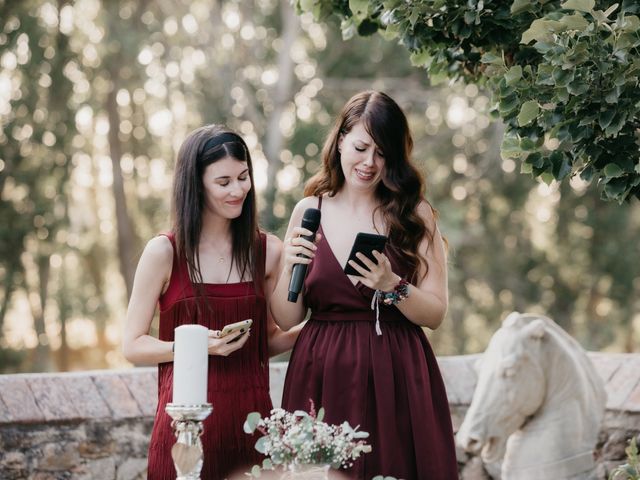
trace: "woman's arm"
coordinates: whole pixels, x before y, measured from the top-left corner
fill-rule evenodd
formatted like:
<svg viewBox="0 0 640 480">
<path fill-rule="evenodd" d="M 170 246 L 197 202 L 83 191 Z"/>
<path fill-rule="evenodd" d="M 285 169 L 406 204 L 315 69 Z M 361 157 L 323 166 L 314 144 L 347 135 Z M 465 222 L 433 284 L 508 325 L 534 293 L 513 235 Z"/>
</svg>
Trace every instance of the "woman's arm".
<svg viewBox="0 0 640 480">
<path fill-rule="evenodd" d="M 173 250 L 170 240 L 164 236 L 158 236 L 148 242 L 142 254 L 136 270 L 131 298 L 128 307 L 122 345 L 124 355 L 126 359 L 135 364 L 154 364 L 173 361 L 172 342 L 161 341 L 149 335 L 149 331 L 159 296 L 168 284 L 170 278 L 173 258 Z"/>
<path fill-rule="evenodd" d="M 165 236 L 158 236 L 149 241 L 142 254 L 135 273 L 133 289 L 127 312 L 126 321 L 123 337 L 123 352 L 126 359 L 135 364 L 154 364 L 173 361 L 173 342 L 162 341 L 148 334 L 159 297 L 169 284 L 173 259 L 173 248 L 169 239 Z M 219 331 L 210 331 L 208 342 L 208 354 L 226 356 L 244 346 L 250 334 L 245 334 L 237 341 L 231 342 L 226 338 L 218 338 Z"/>
<path fill-rule="evenodd" d="M 275 235 L 267 235 L 267 242 L 266 276 L 265 281 L 265 293 L 268 306 L 272 298 L 273 292 L 280 274 L 282 250 L 282 243 Z M 269 356 L 274 356 L 292 349 L 302 326 L 297 326 L 286 332 L 280 329 L 274 320 L 269 307 L 267 310 L 267 328 L 269 351 Z"/>
<path fill-rule="evenodd" d="M 431 207 L 424 201 L 417 210 L 434 236 L 431 242 L 426 236 L 421 242 L 419 250 L 426 260 L 428 265 L 428 275 L 424 277 L 424 266 L 420 265 L 417 278 L 420 279 L 417 285 L 408 285 L 409 297 L 397 304 L 397 308 L 411 321 L 416 324 L 434 329 L 438 328 L 442 323 L 448 307 L 448 280 L 444 242 L 438 228 Z M 370 273 L 353 262 L 352 264 L 362 275 L 362 283 L 371 288 L 387 292 L 392 291 L 402 278 L 393 272 L 388 258 L 383 253 L 374 253 L 378 261 L 378 265 L 374 264 L 365 257 L 358 254 L 359 259 L 370 269 Z"/>
<path fill-rule="evenodd" d="M 312 233 L 299 226 L 306 208 L 315 208 L 317 200 L 315 197 L 307 197 L 298 202 L 293 211 L 285 237 L 284 248 L 280 264 L 280 272 L 270 303 L 270 310 L 275 321 L 282 330 L 286 331 L 297 325 L 304 319 L 306 312 L 303 300 L 303 294 L 299 295 L 296 303 L 288 302 L 288 288 L 294 265 L 298 263 L 309 264 L 315 255 L 315 245 L 299 236 Z M 310 258 L 297 257 L 301 253 Z M 320 237 L 316 236 L 316 241 Z"/>
</svg>

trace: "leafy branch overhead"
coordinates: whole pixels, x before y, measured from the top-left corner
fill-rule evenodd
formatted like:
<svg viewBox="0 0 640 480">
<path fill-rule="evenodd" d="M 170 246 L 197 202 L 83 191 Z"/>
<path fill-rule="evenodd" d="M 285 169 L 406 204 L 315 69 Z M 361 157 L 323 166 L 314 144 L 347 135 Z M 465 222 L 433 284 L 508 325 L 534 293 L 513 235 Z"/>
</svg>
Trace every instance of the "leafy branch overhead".
<svg viewBox="0 0 640 480">
<path fill-rule="evenodd" d="M 578 174 L 585 181 L 596 181 L 604 199 L 622 202 L 633 197 L 640 198 L 640 5 L 636 0 L 623 0 L 619 3 L 591 0 L 418 0 L 297 0 L 298 10 L 313 12 L 317 19 L 335 15 L 340 18 L 343 37 L 379 33 L 388 40 L 397 40 L 409 50 L 412 63 L 427 70 L 433 82 L 447 79 L 481 83 L 493 93 L 493 114 L 502 119 L 506 126 L 502 149 L 502 156 L 521 160 L 521 171 L 550 182 Z"/>
</svg>

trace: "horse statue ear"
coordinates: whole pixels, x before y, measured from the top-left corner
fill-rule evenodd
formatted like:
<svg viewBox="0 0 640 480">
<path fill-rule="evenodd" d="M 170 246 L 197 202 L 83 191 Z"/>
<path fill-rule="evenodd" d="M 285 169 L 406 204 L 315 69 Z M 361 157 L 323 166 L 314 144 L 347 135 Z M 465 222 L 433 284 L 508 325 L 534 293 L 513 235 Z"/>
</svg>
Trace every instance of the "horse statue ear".
<svg viewBox="0 0 640 480">
<path fill-rule="evenodd" d="M 502 325 L 505 327 L 510 327 L 514 326 L 521 315 L 518 311 L 513 311 L 503 320 Z"/>
<path fill-rule="evenodd" d="M 542 338 L 545 334 L 546 330 L 546 326 L 544 320 L 540 319 L 535 319 L 524 328 L 524 333 L 529 337 L 538 340 Z"/>
</svg>

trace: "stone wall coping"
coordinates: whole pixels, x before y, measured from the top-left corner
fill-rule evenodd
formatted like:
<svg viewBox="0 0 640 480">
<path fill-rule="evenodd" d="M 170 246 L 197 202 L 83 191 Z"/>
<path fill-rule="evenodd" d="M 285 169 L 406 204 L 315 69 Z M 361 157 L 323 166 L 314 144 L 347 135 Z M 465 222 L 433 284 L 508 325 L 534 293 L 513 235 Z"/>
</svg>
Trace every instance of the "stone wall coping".
<svg viewBox="0 0 640 480">
<path fill-rule="evenodd" d="M 65 422 L 92 419 L 124 420 L 129 418 L 152 417 L 155 413 L 157 405 L 157 367 L 137 367 L 118 370 L 101 370 L 55 373 L 39 373 L 0 375 L 0 424 Z M 589 352 L 589 356 L 605 383 L 608 396 L 607 409 L 614 412 L 640 413 L 640 354 L 623 354 L 599 352 Z M 481 354 L 471 355 L 438 357 L 438 362 L 446 385 L 450 406 L 469 406 L 477 379 L 474 364 Z M 271 389 L 274 405 L 279 405 L 287 364 L 283 362 L 271 363 Z"/>
</svg>

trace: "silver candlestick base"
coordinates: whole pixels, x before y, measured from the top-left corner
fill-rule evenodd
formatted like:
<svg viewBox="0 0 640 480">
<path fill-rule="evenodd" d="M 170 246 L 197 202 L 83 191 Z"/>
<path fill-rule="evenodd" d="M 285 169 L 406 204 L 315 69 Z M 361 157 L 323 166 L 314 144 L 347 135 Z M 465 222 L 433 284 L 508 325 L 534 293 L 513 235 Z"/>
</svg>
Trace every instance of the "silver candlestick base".
<svg viewBox="0 0 640 480">
<path fill-rule="evenodd" d="M 177 480 L 199 480 L 203 462 L 203 451 L 200 437 L 203 431 L 203 421 L 209 416 L 213 409 L 211 404 L 193 405 L 182 405 L 170 403 L 165 406 L 166 413 L 173 418 L 172 425 L 176 438 L 176 442 L 172 448 L 171 454 L 177 474 Z"/>
</svg>

